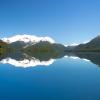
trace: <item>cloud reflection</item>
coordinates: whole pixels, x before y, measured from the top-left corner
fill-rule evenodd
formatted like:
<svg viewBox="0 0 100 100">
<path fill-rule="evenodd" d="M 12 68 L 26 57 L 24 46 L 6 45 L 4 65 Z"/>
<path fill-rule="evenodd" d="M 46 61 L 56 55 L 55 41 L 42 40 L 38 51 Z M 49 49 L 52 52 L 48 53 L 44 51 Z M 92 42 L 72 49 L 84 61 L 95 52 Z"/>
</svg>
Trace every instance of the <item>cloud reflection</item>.
<svg viewBox="0 0 100 100">
<path fill-rule="evenodd" d="M 27 59 L 20 60 L 20 61 L 10 58 L 7 58 L 2 60 L 1 59 L 0 63 L 5 64 L 10 64 L 15 66 L 16 67 L 21 67 L 25 68 L 30 67 L 34 67 L 38 65 L 42 65 L 47 66 L 51 65 L 54 61 L 54 59 L 51 59 L 47 61 L 40 61 L 39 59 L 33 58 L 31 60 Z"/>
</svg>

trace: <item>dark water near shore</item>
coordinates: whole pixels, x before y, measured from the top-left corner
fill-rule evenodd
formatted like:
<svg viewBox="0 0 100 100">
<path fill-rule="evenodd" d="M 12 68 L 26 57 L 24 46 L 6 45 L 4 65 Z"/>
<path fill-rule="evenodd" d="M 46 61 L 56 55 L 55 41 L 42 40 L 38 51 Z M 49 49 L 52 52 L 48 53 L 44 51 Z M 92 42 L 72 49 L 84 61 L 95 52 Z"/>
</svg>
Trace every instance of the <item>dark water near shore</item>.
<svg viewBox="0 0 100 100">
<path fill-rule="evenodd" d="M 19 61 L 18 62 L 18 57 L 16 60 L 8 58 L 5 60 L 1 60 L 0 67 L 0 100 L 100 100 L 100 54 L 98 53 L 79 53 L 77 54 L 67 54 L 66 57 L 61 58 L 57 59 L 52 59 L 48 61 L 40 61 L 34 58 L 35 61 L 32 64 L 33 60 L 30 59 L 28 62 L 25 58 L 23 62 Z"/>
</svg>

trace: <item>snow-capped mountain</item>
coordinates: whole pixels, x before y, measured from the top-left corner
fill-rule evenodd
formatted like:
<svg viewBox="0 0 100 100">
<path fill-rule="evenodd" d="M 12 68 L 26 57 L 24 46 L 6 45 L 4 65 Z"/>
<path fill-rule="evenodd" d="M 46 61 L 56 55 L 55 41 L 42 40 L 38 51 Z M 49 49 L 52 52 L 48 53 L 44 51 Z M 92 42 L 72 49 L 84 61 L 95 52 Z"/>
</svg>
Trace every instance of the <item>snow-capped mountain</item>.
<svg viewBox="0 0 100 100">
<path fill-rule="evenodd" d="M 69 45 L 64 45 L 65 47 L 72 46 L 76 46 L 80 44 L 74 43 L 73 43 Z"/>
<path fill-rule="evenodd" d="M 47 41 L 51 43 L 55 43 L 55 42 L 52 38 L 48 37 L 38 37 L 34 35 L 29 35 L 23 34 L 25 35 L 17 35 L 7 38 L 2 38 L 3 41 L 9 43 L 15 42 L 18 41 L 22 41 L 26 43 L 30 42 L 35 43 L 42 41 Z"/>
<path fill-rule="evenodd" d="M 66 46 L 64 47 L 73 46 L 78 46 L 79 44 L 80 43 L 73 43 L 71 44 L 67 45 L 69 44 L 63 46 Z M 80 44 L 84 44 L 85 44 L 89 42 L 90 41 L 86 41 Z"/>
<path fill-rule="evenodd" d="M 47 61 L 41 61 L 38 59 L 34 58 L 30 60 L 29 59 L 25 59 L 18 61 L 14 59 L 10 58 L 6 58 L 2 60 L 1 59 L 0 63 L 5 64 L 10 64 L 15 66 L 13 67 L 22 67 L 23 68 L 34 67 L 38 65 L 41 65 L 48 66 L 54 62 L 54 61 L 55 60 L 51 59 Z"/>
</svg>

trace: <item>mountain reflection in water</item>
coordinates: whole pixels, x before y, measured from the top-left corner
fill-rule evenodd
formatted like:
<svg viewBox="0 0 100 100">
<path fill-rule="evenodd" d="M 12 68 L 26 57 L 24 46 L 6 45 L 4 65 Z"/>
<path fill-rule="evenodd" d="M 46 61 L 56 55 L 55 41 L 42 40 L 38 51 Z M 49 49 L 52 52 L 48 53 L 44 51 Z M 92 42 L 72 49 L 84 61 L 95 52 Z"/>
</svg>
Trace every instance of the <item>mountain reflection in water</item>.
<svg viewBox="0 0 100 100">
<path fill-rule="evenodd" d="M 71 57 L 79 57 L 80 59 L 84 59 L 91 62 L 92 63 L 97 65 L 100 66 L 100 53 L 98 52 L 74 52 L 72 53 L 67 53 L 68 58 L 69 57 L 73 56 Z"/>
<path fill-rule="evenodd" d="M 43 52 L 39 53 L 38 52 L 33 54 L 32 56 L 25 53 L 19 52 L 15 52 L 17 53 L 13 53 L 4 55 L 0 55 L 0 63 L 5 64 L 10 64 L 15 66 L 16 67 L 21 67 L 25 68 L 29 67 L 33 67 L 38 65 L 42 65 L 47 66 L 53 63 L 54 63 L 55 60 L 59 58 L 65 57 L 65 56 L 73 58 L 78 58 L 83 59 L 87 61 L 89 61 L 99 66 L 100 66 L 100 53 L 94 52 L 67 52 L 58 54 L 52 55 L 47 52 Z"/>
</svg>

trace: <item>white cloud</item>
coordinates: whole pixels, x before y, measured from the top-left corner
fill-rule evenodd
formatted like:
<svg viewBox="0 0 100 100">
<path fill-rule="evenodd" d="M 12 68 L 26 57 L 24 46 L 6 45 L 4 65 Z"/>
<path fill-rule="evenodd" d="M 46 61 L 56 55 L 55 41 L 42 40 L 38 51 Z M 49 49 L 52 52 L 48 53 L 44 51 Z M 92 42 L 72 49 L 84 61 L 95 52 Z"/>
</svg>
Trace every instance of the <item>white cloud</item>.
<svg viewBox="0 0 100 100">
<path fill-rule="evenodd" d="M 76 43 L 72 43 L 72 44 L 69 45 L 71 46 L 75 46 L 80 45 Z"/>
<path fill-rule="evenodd" d="M 29 35 L 23 34 L 25 35 L 17 35 L 7 38 L 2 38 L 3 41 L 11 43 L 14 42 L 18 41 L 22 41 L 26 42 L 26 43 L 30 41 L 33 42 L 46 41 L 50 42 L 51 43 L 55 43 L 55 41 L 51 38 L 47 36 L 45 37 L 38 37 L 34 35 Z"/>
<path fill-rule="evenodd" d="M 64 45 L 66 47 L 69 45 Z"/>
</svg>

